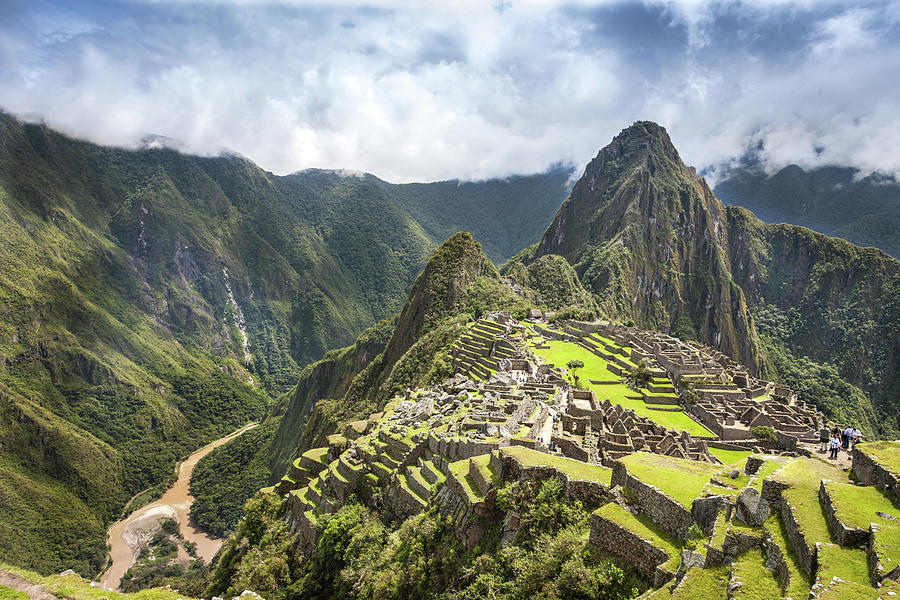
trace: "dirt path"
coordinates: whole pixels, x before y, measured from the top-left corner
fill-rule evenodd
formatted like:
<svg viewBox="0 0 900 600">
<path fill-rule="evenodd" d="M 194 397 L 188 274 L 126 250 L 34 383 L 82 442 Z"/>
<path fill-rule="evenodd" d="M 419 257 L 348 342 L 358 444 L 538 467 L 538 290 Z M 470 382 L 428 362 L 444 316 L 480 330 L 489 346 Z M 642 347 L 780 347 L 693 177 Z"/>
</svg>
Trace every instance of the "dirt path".
<svg viewBox="0 0 900 600">
<path fill-rule="evenodd" d="M 198 461 L 216 448 L 258 425 L 254 423 L 215 441 L 191 454 L 180 466 L 177 480 L 164 494 L 161 498 L 139 509 L 124 519 L 113 524 L 108 533 L 108 541 L 110 548 L 111 567 L 102 575 L 100 582 L 103 589 L 110 590 L 118 589 L 122 577 L 134 562 L 144 540 L 157 529 L 160 520 L 171 517 L 178 521 L 181 533 L 186 541 L 194 542 L 197 546 L 197 553 L 208 564 L 225 540 L 210 535 L 194 526 L 188 515 L 190 507 L 194 500 L 188 489 L 192 473 Z"/>
<path fill-rule="evenodd" d="M 33 583 L 23 577 L 11 572 L 0 570 L 0 585 L 24 592 L 29 596 L 31 600 L 57 600 L 57 597 L 52 594 L 47 588 L 42 585 Z"/>
</svg>

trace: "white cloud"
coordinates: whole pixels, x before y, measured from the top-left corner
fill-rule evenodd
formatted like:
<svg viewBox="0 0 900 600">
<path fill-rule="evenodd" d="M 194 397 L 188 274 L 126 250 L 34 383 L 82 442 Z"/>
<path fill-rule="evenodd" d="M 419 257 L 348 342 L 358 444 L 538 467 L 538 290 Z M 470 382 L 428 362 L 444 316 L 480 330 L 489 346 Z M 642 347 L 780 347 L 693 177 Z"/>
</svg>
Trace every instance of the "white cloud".
<svg viewBox="0 0 900 600">
<path fill-rule="evenodd" d="M 0 55 L 0 106 L 14 113 L 43 116 L 51 126 L 101 143 L 136 146 L 151 133 L 167 137 L 193 152 L 209 155 L 233 150 L 280 174 L 311 167 L 360 169 L 394 181 L 479 178 L 540 171 L 561 160 L 584 164 L 623 127 L 640 118 L 665 124 L 686 161 L 702 167 L 727 161 L 761 140 L 764 158 L 774 167 L 793 162 L 809 167 L 831 161 L 889 173 L 900 173 L 900 154 L 892 144 L 900 128 L 900 86 L 894 76 L 900 63 L 896 2 L 846 8 L 840 3 L 768 1 L 745 3 L 647 0 L 646 4 L 510 2 L 500 11 L 489 3 L 470 1 L 426 5 L 420 2 L 334 3 L 231 1 L 200 4 L 169 1 L 90 5 L 75 13 L 53 3 L 0 9 Z"/>
</svg>

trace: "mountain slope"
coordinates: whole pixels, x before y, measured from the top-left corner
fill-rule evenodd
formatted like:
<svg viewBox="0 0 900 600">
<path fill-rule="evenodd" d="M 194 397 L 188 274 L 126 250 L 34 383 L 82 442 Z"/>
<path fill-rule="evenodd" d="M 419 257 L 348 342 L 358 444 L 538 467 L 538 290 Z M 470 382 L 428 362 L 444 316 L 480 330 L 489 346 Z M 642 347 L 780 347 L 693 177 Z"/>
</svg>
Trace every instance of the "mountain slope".
<svg viewBox="0 0 900 600">
<path fill-rule="evenodd" d="M 823 167 L 806 171 L 795 165 L 791 165 L 772 175 L 768 175 L 761 169 L 751 166 L 732 170 L 715 187 L 715 194 L 726 204 L 745 207 L 765 222 L 774 223 L 784 222 L 807 227 L 825 234 L 845 239 L 856 245 L 877 247 L 896 258 L 900 258 L 900 183 L 891 178 L 875 174 L 860 178 L 858 170 L 846 167 Z"/>
<path fill-rule="evenodd" d="M 758 372 L 788 378 L 804 358 L 820 365 L 827 381 L 801 390 L 807 400 L 816 402 L 832 415 L 859 418 L 870 430 L 885 434 L 898 430 L 897 408 L 900 403 L 897 362 L 900 351 L 900 262 L 875 249 L 865 249 L 792 225 L 766 225 L 745 209 L 723 206 L 693 169 L 684 165 L 664 129 L 653 123 L 639 122 L 624 130 L 589 164 L 539 244 L 521 256 L 526 263 L 544 255 L 559 254 L 572 263 L 586 287 L 598 294 L 603 310 L 611 316 L 634 320 L 639 326 L 677 332 L 712 345 Z M 845 415 L 840 412 L 847 393 L 854 408 Z"/>
<path fill-rule="evenodd" d="M 164 479 L 180 456 L 249 420 L 262 418 L 270 397 L 293 387 L 302 368 L 329 349 L 347 345 L 368 326 L 397 312 L 429 253 L 448 235 L 467 225 L 453 219 L 470 219 L 495 239 L 494 254 L 501 261 L 518 249 L 504 250 L 517 235 L 536 239 L 567 187 L 567 171 L 500 182 L 391 185 L 372 176 L 351 176 L 329 171 L 309 171 L 279 178 L 238 157 L 199 158 L 164 150 L 130 151 L 87 144 L 0 113 L 0 479 L 0 558 L 46 572 L 73 568 L 87 576 L 101 567 L 105 553 L 104 528 L 130 496 Z M 511 202 L 546 215 L 542 222 L 510 224 L 505 217 Z"/>
</svg>

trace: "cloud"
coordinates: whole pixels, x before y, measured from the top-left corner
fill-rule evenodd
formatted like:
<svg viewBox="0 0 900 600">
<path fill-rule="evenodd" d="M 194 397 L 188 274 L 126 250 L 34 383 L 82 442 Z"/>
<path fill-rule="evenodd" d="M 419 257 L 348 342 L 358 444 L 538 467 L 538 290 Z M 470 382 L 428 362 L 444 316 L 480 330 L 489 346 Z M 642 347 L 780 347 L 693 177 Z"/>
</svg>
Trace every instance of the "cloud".
<svg viewBox="0 0 900 600">
<path fill-rule="evenodd" d="M 726 163 L 754 146 L 772 169 L 791 162 L 807 167 L 834 162 L 887 173 L 900 173 L 900 152 L 894 144 L 900 124 L 898 3 L 789 2 L 773 0 L 743 3 L 648 0 L 644 3 L 460 2 L 427 4 L 419 2 L 325 3 L 236 0 L 214 2 L 142 1 L 80 4 L 77 11 L 60 2 L 5 2 L 0 9 L 0 107 L 17 114 L 39 116 L 58 129 L 101 143 L 135 147 L 150 135 L 163 136 L 196 154 L 236 151 L 277 174 L 315 167 L 363 170 L 393 181 L 482 178 L 540 171 L 561 161 L 584 164 L 621 129 L 639 118 L 665 124 L 686 161 L 701 167 Z"/>
</svg>

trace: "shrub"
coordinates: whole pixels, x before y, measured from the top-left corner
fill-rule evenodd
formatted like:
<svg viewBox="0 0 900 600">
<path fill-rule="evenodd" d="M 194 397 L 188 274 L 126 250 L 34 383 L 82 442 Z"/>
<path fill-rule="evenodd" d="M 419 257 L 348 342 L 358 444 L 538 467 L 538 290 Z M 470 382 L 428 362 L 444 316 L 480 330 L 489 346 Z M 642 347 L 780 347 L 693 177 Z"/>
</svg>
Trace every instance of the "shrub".
<svg viewBox="0 0 900 600">
<path fill-rule="evenodd" d="M 777 441 L 777 437 L 775 431 L 772 427 L 768 426 L 759 426 L 751 428 L 751 432 L 757 439 L 765 441 Z"/>
</svg>

